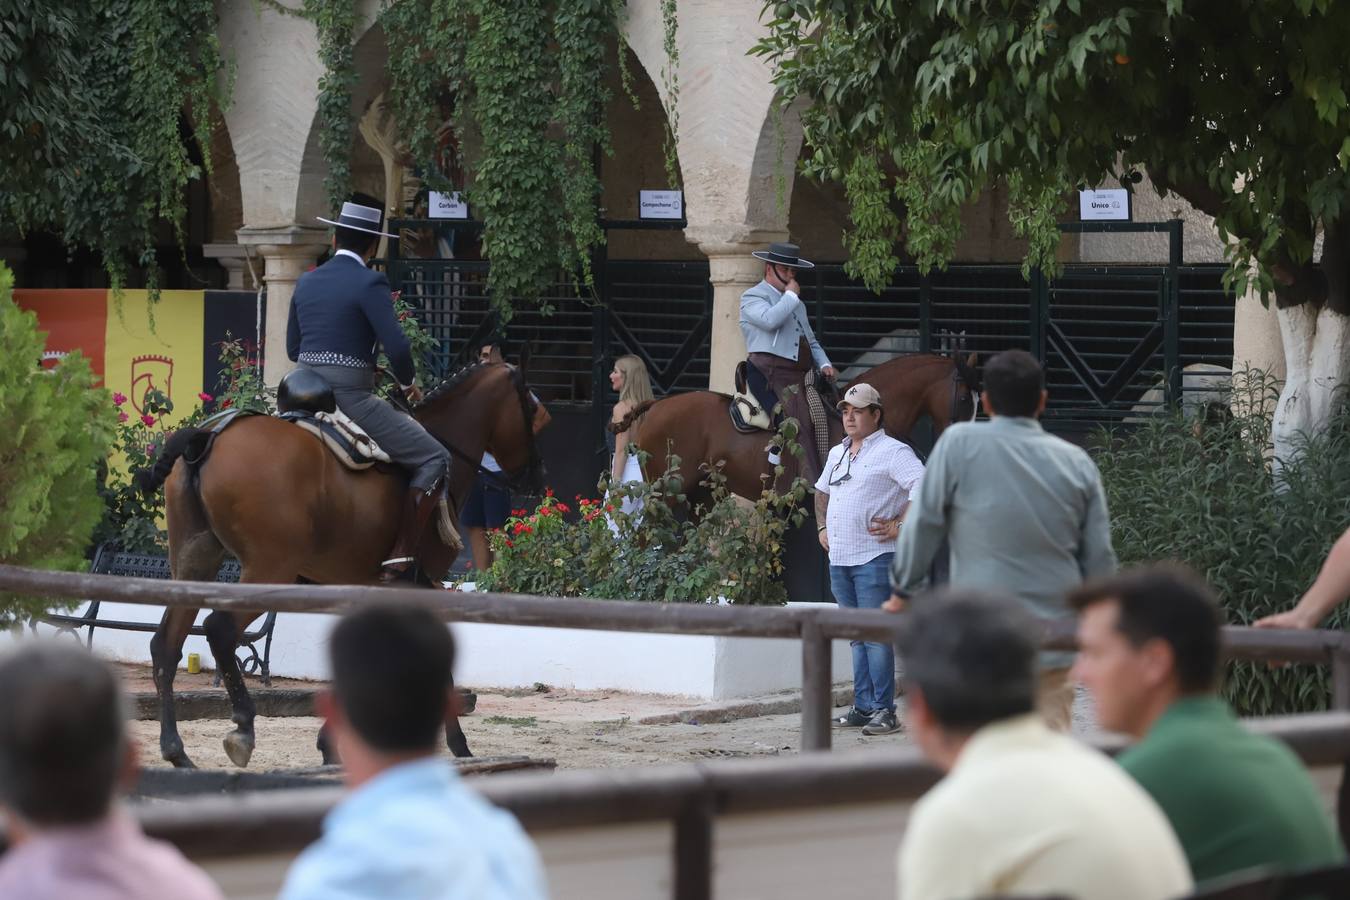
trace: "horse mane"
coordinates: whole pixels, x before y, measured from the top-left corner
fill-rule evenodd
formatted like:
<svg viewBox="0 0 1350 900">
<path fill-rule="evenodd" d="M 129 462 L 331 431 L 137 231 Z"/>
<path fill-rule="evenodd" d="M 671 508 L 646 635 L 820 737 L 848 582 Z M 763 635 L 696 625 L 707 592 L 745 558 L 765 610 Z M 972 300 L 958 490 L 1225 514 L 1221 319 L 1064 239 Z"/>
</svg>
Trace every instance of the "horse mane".
<svg viewBox="0 0 1350 900">
<path fill-rule="evenodd" d="M 609 423 L 607 427 L 611 434 L 617 434 L 627 431 L 635 421 L 647 412 L 661 398 L 654 398 L 641 402 L 631 410 L 619 421 Z"/>
<path fill-rule="evenodd" d="M 485 366 L 494 364 L 475 361 L 463 367 L 444 379 L 434 388 L 425 394 L 422 401 L 413 408 L 419 408 L 439 399 L 454 390 Z"/>
</svg>

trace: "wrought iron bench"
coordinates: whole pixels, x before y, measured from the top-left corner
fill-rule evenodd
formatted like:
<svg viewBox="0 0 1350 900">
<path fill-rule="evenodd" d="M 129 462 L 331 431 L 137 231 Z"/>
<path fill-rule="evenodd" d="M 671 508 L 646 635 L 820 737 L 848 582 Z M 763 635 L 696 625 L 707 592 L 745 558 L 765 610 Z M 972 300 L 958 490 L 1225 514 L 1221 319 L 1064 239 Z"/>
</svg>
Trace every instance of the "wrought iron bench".
<svg viewBox="0 0 1350 900">
<path fill-rule="evenodd" d="M 156 554 L 124 552 L 101 544 L 97 549 L 90 569 L 91 573 L 169 580 L 171 576 L 167 557 Z M 99 617 L 101 601 L 93 598 L 82 613 L 74 615 L 54 613 L 30 620 L 30 626 L 35 634 L 39 620 L 77 638 L 80 628 L 88 628 L 87 645 L 92 648 L 95 628 L 154 633 L 158 623 L 103 619 Z M 242 635 L 238 648 L 240 669 L 247 674 L 260 676 L 264 685 L 270 686 L 270 652 L 276 618 L 276 612 L 268 612 L 259 627 Z M 227 558 L 217 573 L 216 582 L 236 583 L 240 579 L 240 567 L 237 560 Z M 205 637 L 205 630 L 195 624 L 189 634 Z M 260 641 L 264 644 L 261 654 L 257 646 Z"/>
</svg>

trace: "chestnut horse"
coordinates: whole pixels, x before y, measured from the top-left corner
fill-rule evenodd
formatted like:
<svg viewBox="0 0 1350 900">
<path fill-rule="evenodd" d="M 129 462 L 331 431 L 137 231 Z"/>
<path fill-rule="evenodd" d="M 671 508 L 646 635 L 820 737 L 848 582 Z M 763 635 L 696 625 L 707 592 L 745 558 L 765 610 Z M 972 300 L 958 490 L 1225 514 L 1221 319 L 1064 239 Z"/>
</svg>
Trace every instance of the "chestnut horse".
<svg viewBox="0 0 1350 900">
<path fill-rule="evenodd" d="M 668 452 L 680 460 L 679 470 L 691 511 L 711 498 L 703 484 L 704 470 L 722 460 L 728 491 L 746 498 L 757 498 L 773 477 L 773 468 L 767 460 L 770 432 L 741 433 L 734 428 L 729 417 L 727 395 L 707 390 L 669 396 L 640 405 L 633 413 L 645 413 L 640 429 L 639 449 L 648 454 L 643 473 L 648 480 L 664 471 Z M 898 357 L 864 372 L 852 383 L 868 383 L 879 391 L 885 412 L 884 427 L 889 435 L 912 444 L 911 431 L 925 412 L 933 422 L 935 437 L 953 422 L 974 418 L 978 390 L 975 353 L 963 360 L 928 353 Z M 831 445 L 843 439 L 842 423 L 833 414 L 829 419 Z M 784 476 L 789 482 L 800 470 L 796 459 L 784 454 Z"/>
<path fill-rule="evenodd" d="M 165 485 L 170 564 L 174 579 L 211 581 L 227 552 L 240 560 L 243 582 L 289 584 L 302 578 L 317 583 L 374 584 L 395 536 L 408 479 L 401 469 L 379 466 L 359 472 L 346 468 L 309 432 L 275 417 L 253 416 L 236 419 L 215 440 L 205 461 L 199 461 L 207 432 L 189 427 L 173 433 L 142 486 L 151 489 Z M 534 403 L 519 371 L 503 364 L 471 365 L 434 390 L 411 414 L 454 454 L 448 487 L 454 510 L 460 509 L 477 475 L 477 464 L 485 450 L 490 451 L 506 471 L 535 487 L 542 475 L 531 426 Z M 214 612 L 204 622 L 207 639 L 232 704 L 235 729 L 223 739 L 226 753 L 235 765 L 246 766 L 254 747 L 254 709 L 234 654 L 241 634 L 262 612 Z M 169 607 L 151 641 L 153 673 L 161 707 L 161 754 L 177 767 L 192 767 L 177 730 L 172 684 L 185 640 L 199 609 Z M 433 579 L 447 573 L 457 553 L 442 544 L 434 526 L 429 526 L 419 549 L 419 562 Z M 447 742 L 457 757 L 471 755 L 457 721 L 447 722 Z M 326 763 L 336 760 L 322 732 L 317 743 Z"/>
</svg>

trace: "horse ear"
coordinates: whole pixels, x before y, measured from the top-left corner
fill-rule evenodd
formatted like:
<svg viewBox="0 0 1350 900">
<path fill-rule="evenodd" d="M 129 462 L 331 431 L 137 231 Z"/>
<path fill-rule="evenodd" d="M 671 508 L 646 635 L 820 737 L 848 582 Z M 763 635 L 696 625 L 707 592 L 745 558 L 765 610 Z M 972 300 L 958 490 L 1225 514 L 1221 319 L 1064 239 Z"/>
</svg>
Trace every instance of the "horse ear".
<svg viewBox="0 0 1350 900">
<path fill-rule="evenodd" d="M 971 369 L 975 369 L 978 364 L 978 354 L 975 352 L 971 352 L 967 357 L 964 364 Z"/>
</svg>

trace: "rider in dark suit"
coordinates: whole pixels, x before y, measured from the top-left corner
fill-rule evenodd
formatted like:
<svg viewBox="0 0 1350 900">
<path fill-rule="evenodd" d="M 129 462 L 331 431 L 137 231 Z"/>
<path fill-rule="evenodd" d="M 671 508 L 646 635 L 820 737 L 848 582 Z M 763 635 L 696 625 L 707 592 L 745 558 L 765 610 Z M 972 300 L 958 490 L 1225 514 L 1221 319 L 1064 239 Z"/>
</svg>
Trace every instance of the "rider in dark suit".
<svg viewBox="0 0 1350 900">
<path fill-rule="evenodd" d="M 395 316 L 389 283 L 384 274 L 366 267 L 377 246 L 382 218 L 379 201 L 359 193 L 344 205 L 337 220 L 318 219 L 335 227 L 333 258 L 299 278 L 290 306 L 286 348 L 290 359 L 322 376 L 332 386 L 338 408 L 370 434 L 394 461 L 410 471 L 410 484 L 400 528 L 389 559 L 384 562 L 381 581 L 392 581 L 407 571 L 413 561 L 416 547 L 438 503 L 445 495 L 450 458 L 449 451 L 414 419 L 374 394 L 376 349 L 382 345 L 393 373 L 411 402 L 421 400 L 409 343 Z"/>
</svg>

